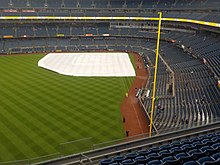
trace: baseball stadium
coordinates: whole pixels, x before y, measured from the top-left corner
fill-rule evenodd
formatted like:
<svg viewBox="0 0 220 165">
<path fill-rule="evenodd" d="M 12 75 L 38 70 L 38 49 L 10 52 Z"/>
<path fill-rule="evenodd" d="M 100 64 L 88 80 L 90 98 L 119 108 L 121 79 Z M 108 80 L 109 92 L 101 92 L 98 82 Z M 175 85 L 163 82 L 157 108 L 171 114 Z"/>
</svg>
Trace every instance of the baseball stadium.
<svg viewBox="0 0 220 165">
<path fill-rule="evenodd" d="M 220 0 L 215 0 L 0 0 L 0 165 L 149 165 L 220 165 Z"/>
</svg>

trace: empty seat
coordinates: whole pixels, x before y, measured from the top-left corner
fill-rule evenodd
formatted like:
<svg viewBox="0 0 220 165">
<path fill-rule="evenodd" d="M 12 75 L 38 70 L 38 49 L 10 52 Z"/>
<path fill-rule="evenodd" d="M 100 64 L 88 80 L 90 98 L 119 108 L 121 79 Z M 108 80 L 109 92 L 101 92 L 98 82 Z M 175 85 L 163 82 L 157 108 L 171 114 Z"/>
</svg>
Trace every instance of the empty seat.
<svg viewBox="0 0 220 165">
<path fill-rule="evenodd" d="M 219 159 L 217 160 L 207 161 L 202 164 L 203 165 L 219 165 L 220 164 L 220 160 Z"/>
<path fill-rule="evenodd" d="M 206 162 L 209 161 L 213 161 L 214 159 L 208 156 L 206 156 L 201 158 L 197 161 L 201 164 L 201 165 Z"/>
<path fill-rule="evenodd" d="M 199 142 L 201 141 L 196 141 L 198 142 L 195 142 L 192 144 L 195 148 L 199 149 L 204 146 L 206 146 L 206 144 L 204 143 Z"/>
<path fill-rule="evenodd" d="M 113 161 L 112 159 L 105 159 L 100 161 L 100 165 L 108 165 L 114 162 Z"/>
<path fill-rule="evenodd" d="M 153 160 L 149 162 L 148 161 L 147 165 L 163 165 L 163 163 L 159 160 Z"/>
<path fill-rule="evenodd" d="M 186 144 L 181 147 L 181 148 L 186 151 L 187 151 L 191 150 L 195 148 L 196 147 L 191 144 Z"/>
<path fill-rule="evenodd" d="M 209 146 L 205 146 L 200 149 L 200 150 L 206 154 L 207 155 L 211 155 L 217 152 L 217 149 L 215 149 Z"/>
<path fill-rule="evenodd" d="M 187 152 L 191 155 L 192 155 L 195 160 L 203 157 L 207 155 L 203 152 L 197 149 L 194 149 Z"/>
<path fill-rule="evenodd" d="M 147 163 L 147 158 L 144 156 L 139 156 L 135 158 L 135 159 L 137 163 L 137 164 L 146 163 Z"/>
<path fill-rule="evenodd" d="M 148 154 L 147 157 L 148 161 L 159 159 L 161 159 L 161 155 L 160 155 L 156 153 L 150 153 L 152 154 Z"/>
<path fill-rule="evenodd" d="M 165 157 L 162 159 L 162 163 L 163 162 L 168 165 L 172 165 L 179 164 L 179 160 L 172 156 L 167 156 L 169 157 Z"/>
<path fill-rule="evenodd" d="M 170 151 L 174 154 L 176 155 L 177 154 L 182 152 L 182 149 L 179 147 L 174 147 L 173 149 L 172 147 Z"/>
<path fill-rule="evenodd" d="M 171 144 L 167 144 L 160 146 L 161 151 L 162 150 L 167 149 L 171 149 L 172 148 Z"/>
<path fill-rule="evenodd" d="M 212 145 L 214 142 L 210 139 L 203 139 L 202 142 L 203 143 L 207 145 Z"/>
<path fill-rule="evenodd" d="M 162 156 L 160 157 L 163 157 L 172 156 L 173 154 L 171 151 L 167 150 L 163 150 L 158 153 Z"/>
<path fill-rule="evenodd" d="M 212 157 L 215 161 L 216 160 L 220 159 L 220 152 L 213 154 Z"/>
<path fill-rule="evenodd" d="M 126 154 L 126 157 L 125 155 L 126 159 L 133 159 L 138 156 L 138 153 L 134 152 L 135 153 L 130 153 Z"/>
<path fill-rule="evenodd" d="M 158 152 L 162 150 L 158 147 L 154 147 L 149 150 L 152 152 Z"/>
<path fill-rule="evenodd" d="M 111 165 L 120 165 L 120 164 L 116 162 L 114 163 L 108 164 Z"/>
<path fill-rule="evenodd" d="M 148 155 L 150 151 L 148 150 L 139 150 L 141 151 L 137 151 L 138 154 L 144 156 Z"/>
<path fill-rule="evenodd" d="M 120 155 L 118 156 L 116 156 L 113 158 L 114 162 L 121 162 L 126 159 L 125 158 L 125 157 Z"/>
<path fill-rule="evenodd" d="M 135 165 L 136 163 L 137 162 L 131 159 L 127 159 L 122 161 L 122 165 Z"/>
<path fill-rule="evenodd" d="M 197 165 L 197 162 L 193 160 L 191 161 L 186 162 L 182 165 Z"/>
<path fill-rule="evenodd" d="M 215 149 L 220 149 L 220 143 L 216 143 L 211 146 L 211 147 Z"/>
<path fill-rule="evenodd" d="M 171 145 L 173 147 L 180 147 L 184 144 L 182 142 L 178 141 L 174 142 L 172 142 Z"/>
<path fill-rule="evenodd" d="M 174 156 L 178 159 L 179 159 L 180 162 L 183 163 L 187 162 L 191 160 L 193 160 L 193 155 L 189 155 L 185 153 L 180 153 Z"/>
</svg>

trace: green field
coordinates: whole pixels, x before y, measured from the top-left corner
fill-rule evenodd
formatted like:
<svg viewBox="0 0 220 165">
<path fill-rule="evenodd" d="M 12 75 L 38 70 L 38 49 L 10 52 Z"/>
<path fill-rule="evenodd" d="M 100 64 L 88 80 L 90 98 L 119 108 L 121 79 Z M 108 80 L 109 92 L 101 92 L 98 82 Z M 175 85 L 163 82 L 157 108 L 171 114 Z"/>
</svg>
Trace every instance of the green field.
<svg viewBox="0 0 220 165">
<path fill-rule="evenodd" d="M 41 54 L 34 55 L 0 56 L 0 162 L 25 159 L 29 159 L 45 155 L 61 152 L 60 143 L 86 138 L 92 138 L 92 143 L 100 143 L 124 137 L 123 123 L 121 119 L 120 106 L 126 92 L 129 88 L 134 78 L 96 78 L 88 77 L 88 78 L 65 76 L 37 67 L 37 62 L 45 55 Z M 81 143 L 80 147 L 84 147 Z"/>
</svg>

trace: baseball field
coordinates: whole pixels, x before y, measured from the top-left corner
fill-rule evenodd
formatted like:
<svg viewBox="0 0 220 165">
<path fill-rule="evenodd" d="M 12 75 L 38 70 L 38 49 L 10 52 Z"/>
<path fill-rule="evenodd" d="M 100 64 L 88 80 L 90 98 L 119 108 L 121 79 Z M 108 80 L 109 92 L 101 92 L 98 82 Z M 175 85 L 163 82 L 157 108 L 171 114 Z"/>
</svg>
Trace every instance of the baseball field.
<svg viewBox="0 0 220 165">
<path fill-rule="evenodd" d="M 59 144 L 86 138 L 91 138 L 93 143 L 100 143 L 125 137 L 120 109 L 121 103 L 134 79 L 134 77 L 122 77 L 118 78 L 114 77 L 80 77 L 66 76 L 52 72 L 37 66 L 38 61 L 46 54 L 33 54 L 27 55 L 0 56 L 0 162 L 29 159 L 59 152 L 61 152 L 61 145 Z M 133 55 L 129 54 L 131 61 L 134 61 Z M 79 149 L 84 146 L 78 145 Z"/>
</svg>

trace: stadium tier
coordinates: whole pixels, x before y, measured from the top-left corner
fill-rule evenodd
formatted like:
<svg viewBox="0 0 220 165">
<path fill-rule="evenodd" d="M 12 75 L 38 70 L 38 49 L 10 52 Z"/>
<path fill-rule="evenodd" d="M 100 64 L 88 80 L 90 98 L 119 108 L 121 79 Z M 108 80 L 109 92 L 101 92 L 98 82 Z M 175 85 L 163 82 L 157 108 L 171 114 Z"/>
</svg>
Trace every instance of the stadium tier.
<svg viewBox="0 0 220 165">
<path fill-rule="evenodd" d="M 148 79 L 145 85 L 140 87 L 141 94 L 134 99 L 140 103 L 147 122 L 151 112 L 155 63 L 156 59 L 155 54 L 157 37 L 158 21 L 154 18 L 158 17 L 158 11 L 162 11 L 163 17 L 168 19 L 162 21 L 157 77 L 156 92 L 153 122 L 154 127 L 152 138 L 142 134 L 140 139 L 124 139 L 119 144 L 111 145 L 101 149 L 93 149 L 76 155 L 65 156 L 59 153 L 58 158 L 38 163 L 42 164 L 81 164 L 119 165 L 176 164 L 193 165 L 220 164 L 220 129 L 220 55 L 220 24 L 219 0 L 172 0 L 168 1 L 158 0 L 40 0 L 1 0 L 0 9 L 0 34 L 0 59 L 7 57 L 13 58 L 12 54 L 33 54 L 57 52 L 104 52 L 108 51 L 117 52 L 137 53 L 144 63 L 144 69 L 148 74 Z M 21 154 L 27 162 L 31 162 L 27 151 Z M 9 158 L 14 162 L 4 162 L 7 164 L 20 163 L 15 160 L 16 154 Z M 43 148 L 41 154 L 34 153 L 36 157 L 43 157 L 46 152 Z M 47 146 L 59 152 L 61 147 Z M 28 20 L 17 16 L 28 16 Z M 88 130 L 82 130 L 85 137 Z M 6 149 L 10 154 L 13 148 Z M 72 20 L 68 17 L 80 17 Z M 0 98 L 4 101 L 4 92 Z M 0 112 L 6 109 L 0 106 Z M 182 18 L 187 20 L 176 20 L 176 18 Z M 0 164 L 4 158 L 0 156 Z M 57 88 L 63 86 L 57 83 Z M 66 142 L 71 139 L 61 139 Z M 150 20 L 143 19 L 151 16 Z M 201 24 L 199 21 L 208 21 Z M 112 18 L 117 15 L 119 19 Z M 138 17 L 133 19 L 127 19 L 131 17 Z M 69 107 L 65 105 L 62 110 Z M 100 107 L 105 107 L 101 102 Z M 67 17 L 64 19 L 54 19 L 59 18 Z M 97 104 L 102 101 L 98 99 Z M 7 96 L 6 100 L 12 97 Z M 57 117 L 60 121 L 62 118 Z M 192 19 L 191 23 L 188 19 Z M 10 100 L 6 103 L 14 101 Z M 106 134 L 102 132 L 98 134 Z M 96 117 L 94 112 L 93 117 Z"/>
<path fill-rule="evenodd" d="M 216 164 L 216 165 L 220 163 L 220 142 L 219 133 L 213 133 L 205 135 L 176 141 L 155 147 L 152 147 L 148 149 L 142 149 L 135 151 L 131 151 L 130 153 L 117 155 L 118 156 L 107 158 L 109 159 L 104 159 L 100 161 L 100 165 L 136 165 L 136 164 L 140 165 L 144 164 L 151 165 L 162 165 L 166 164 L 173 165 L 181 164 L 186 165 L 197 165 Z"/>
<path fill-rule="evenodd" d="M 3 0 L 1 3 L 1 8 L 184 8 L 197 8 L 202 7 L 200 8 L 212 7 L 216 7 L 217 4 L 218 6 L 218 0 L 207 0 L 209 1 L 203 0 L 169 0 L 171 1 L 150 0 L 146 1 L 142 0 L 89 0 L 91 1 L 85 0 Z"/>
</svg>

